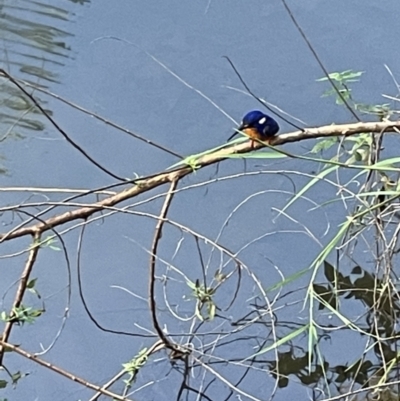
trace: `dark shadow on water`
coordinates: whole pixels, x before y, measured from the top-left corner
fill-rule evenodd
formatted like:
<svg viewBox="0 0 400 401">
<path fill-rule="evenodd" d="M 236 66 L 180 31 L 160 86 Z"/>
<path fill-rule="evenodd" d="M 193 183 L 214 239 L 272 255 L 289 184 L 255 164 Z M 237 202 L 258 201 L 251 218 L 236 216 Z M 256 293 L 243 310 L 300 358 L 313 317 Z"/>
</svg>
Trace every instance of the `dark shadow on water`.
<svg viewBox="0 0 400 401">
<path fill-rule="evenodd" d="M 360 390 L 364 388 L 376 386 L 380 383 L 398 382 L 399 346 L 400 333 L 398 325 L 400 314 L 400 305 L 396 288 L 391 289 L 386 278 L 378 276 L 359 266 L 353 266 L 346 275 L 329 263 L 324 262 L 324 279 L 312 286 L 320 301 L 314 305 L 318 312 L 315 323 L 317 336 L 310 350 L 309 340 L 311 333 L 307 331 L 301 336 L 285 341 L 285 335 L 281 334 L 276 340 L 285 342 L 284 346 L 279 348 L 279 352 L 270 359 L 261 354 L 252 361 L 257 366 L 266 366 L 271 375 L 276 379 L 279 388 L 284 388 L 291 384 L 300 383 L 312 389 L 316 400 Z M 372 389 L 358 394 L 357 400 L 399 400 L 399 390 L 397 385 L 393 384 L 377 392 Z M 276 331 L 288 335 L 301 326 L 296 316 L 293 321 L 279 320 L 279 312 L 276 317 Z M 266 309 L 264 305 L 255 307 L 256 314 Z M 266 344 L 259 348 L 260 353 L 271 344 Z M 330 323 L 326 323 L 324 316 L 329 316 Z M 251 320 L 252 316 L 247 316 L 246 321 Z M 288 303 L 287 308 L 292 308 Z"/>
</svg>

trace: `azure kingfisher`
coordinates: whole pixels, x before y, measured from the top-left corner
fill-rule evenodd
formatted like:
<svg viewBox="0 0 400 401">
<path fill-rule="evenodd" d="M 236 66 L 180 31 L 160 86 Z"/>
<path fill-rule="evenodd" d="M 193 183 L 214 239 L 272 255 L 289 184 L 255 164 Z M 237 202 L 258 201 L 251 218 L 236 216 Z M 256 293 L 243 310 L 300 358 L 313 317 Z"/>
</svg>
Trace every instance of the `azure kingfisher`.
<svg viewBox="0 0 400 401">
<path fill-rule="evenodd" d="M 254 110 L 247 113 L 244 117 L 240 125 L 233 134 L 228 140 L 230 140 L 241 131 L 248 136 L 251 140 L 251 147 L 253 148 L 254 144 L 254 140 L 265 141 L 273 137 L 278 133 L 279 129 L 279 125 L 274 119 L 260 111 Z"/>
</svg>

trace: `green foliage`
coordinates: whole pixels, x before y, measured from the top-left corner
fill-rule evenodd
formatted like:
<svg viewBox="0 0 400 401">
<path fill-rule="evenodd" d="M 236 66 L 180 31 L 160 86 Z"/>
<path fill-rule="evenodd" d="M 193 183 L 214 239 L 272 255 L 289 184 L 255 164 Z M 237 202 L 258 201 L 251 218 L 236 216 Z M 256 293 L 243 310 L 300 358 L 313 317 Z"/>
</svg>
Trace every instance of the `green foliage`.
<svg viewBox="0 0 400 401">
<path fill-rule="evenodd" d="M 383 104 L 371 105 L 360 103 L 354 103 L 354 105 L 355 109 L 363 113 L 376 115 L 381 121 L 389 117 L 392 113 L 392 111 L 390 107 L 390 104 L 386 103 Z"/>
<path fill-rule="evenodd" d="M 41 295 L 40 294 L 35 287 L 36 286 L 37 278 L 29 280 L 26 286 L 27 290 L 35 295 L 40 299 L 41 299 Z"/>
<path fill-rule="evenodd" d="M 311 151 L 313 154 L 321 152 L 329 149 L 333 146 L 339 143 L 339 138 L 335 136 L 324 139 L 320 140 L 316 143 Z"/>
<path fill-rule="evenodd" d="M 191 156 L 187 158 L 184 161 L 187 165 L 188 166 L 194 171 L 196 171 L 199 167 L 197 163 L 197 157 L 195 156 Z"/>
<path fill-rule="evenodd" d="M 18 307 L 13 308 L 10 314 L 7 314 L 4 310 L 0 315 L 0 320 L 7 322 L 14 322 L 22 325 L 25 323 L 34 323 L 37 317 L 41 316 L 44 310 L 38 309 L 34 309 L 31 307 L 27 307 L 22 304 Z"/>
<path fill-rule="evenodd" d="M 130 389 L 135 380 L 136 376 L 140 369 L 142 367 L 147 363 L 148 357 L 147 353 L 148 349 L 144 348 L 130 361 L 122 365 L 124 369 L 129 376 L 128 379 L 124 380 L 127 389 Z"/>
<path fill-rule="evenodd" d="M 194 172 L 198 169 L 198 159 L 209 154 L 215 153 L 216 152 L 221 149 L 225 148 L 228 144 L 223 144 L 216 147 L 197 154 L 194 154 L 187 157 L 181 161 L 178 162 L 169 167 L 168 170 L 174 169 L 187 166 L 191 167 Z M 240 138 L 231 142 L 231 143 L 242 142 L 246 139 L 244 138 Z"/>
<path fill-rule="evenodd" d="M 21 373 L 20 371 L 16 371 L 18 372 L 11 374 L 13 388 L 14 386 L 15 388 L 21 378 L 23 378 L 29 375 L 28 373 Z"/>
<path fill-rule="evenodd" d="M 370 105 L 371 104 L 360 103 L 355 101 L 352 94 L 352 89 L 350 85 L 361 80 L 359 78 L 365 73 L 362 71 L 347 70 L 342 72 L 334 72 L 329 74 L 330 79 L 333 81 L 337 89 L 345 100 L 356 110 L 366 114 L 372 114 L 376 116 L 381 120 L 389 117 L 392 113 L 389 103 Z M 336 104 L 341 105 L 345 104 L 334 88 L 329 88 L 323 92 L 322 97 L 327 97 L 334 96 Z M 325 82 L 329 81 L 327 77 L 316 79 L 317 82 Z"/>
<path fill-rule="evenodd" d="M 55 251 L 60 251 L 61 249 L 59 246 L 55 245 L 58 241 L 53 237 L 55 236 L 49 236 L 40 241 L 39 245 L 43 248 L 47 247 Z"/>
<path fill-rule="evenodd" d="M 13 388 L 15 388 L 20 380 L 21 379 L 28 376 L 30 374 L 28 373 L 23 373 L 20 371 L 16 371 L 15 373 L 11 373 L 6 367 L 3 367 L 4 371 L 6 372 L 8 376 L 11 380 L 11 385 L 12 383 Z M 7 387 L 9 383 L 7 380 L 0 380 L 0 389 L 3 389 Z M 7 398 L 2 398 L 4 399 L 0 399 L 0 401 L 7 401 Z M 8 351 L 7 348 L 6 351 Z"/>
<path fill-rule="evenodd" d="M 334 72 L 329 74 L 330 79 L 335 83 L 337 89 L 349 105 L 352 108 L 363 113 L 372 114 L 376 116 L 381 121 L 389 117 L 392 113 L 389 104 L 380 104 L 372 105 L 356 102 L 353 97 L 350 85 L 358 81 L 364 72 L 360 71 L 356 72 L 352 70 L 347 70 L 342 72 Z M 367 133 L 346 137 L 340 140 L 342 152 L 337 154 L 333 159 L 340 160 L 346 159 L 343 162 L 348 165 L 359 163 L 366 165 L 370 162 L 371 150 L 373 150 L 373 135 Z M 329 149 L 334 145 L 339 143 L 339 139 L 333 137 L 320 140 L 315 145 L 310 153 L 318 153 Z M 344 102 L 335 89 L 330 88 L 324 92 L 322 96 L 334 96 L 336 103 L 343 106 Z M 324 77 L 316 80 L 319 82 L 327 82 L 328 78 Z"/>
<path fill-rule="evenodd" d="M 269 351 L 277 348 L 282 345 L 289 343 L 301 334 L 310 329 L 310 325 L 306 324 L 291 332 L 271 345 L 267 347 L 262 348 L 260 351 L 246 358 L 246 360 L 254 358 L 254 357 L 265 353 Z"/>
<path fill-rule="evenodd" d="M 371 134 L 358 134 L 360 135 L 353 136 L 346 138 L 346 143 L 353 143 L 353 146 L 347 152 L 350 156 L 345 163 L 348 164 L 353 164 L 357 162 L 363 162 L 367 163 L 369 159 L 373 138 Z"/>
<path fill-rule="evenodd" d="M 348 100 L 352 100 L 352 91 L 349 84 L 359 81 L 359 77 L 365 72 L 355 72 L 352 70 L 348 70 L 341 72 L 334 72 L 329 74 L 329 78 L 334 82 L 338 90 L 346 101 Z M 336 90 L 331 87 L 324 92 L 322 96 L 325 97 L 334 96 L 336 100 L 336 104 L 341 105 L 344 103 L 342 99 L 338 94 Z M 317 79 L 317 82 L 322 82 L 329 81 L 327 77 L 322 77 L 324 78 Z"/>
<path fill-rule="evenodd" d="M 350 69 L 351 70 L 347 70 L 340 72 L 334 72 L 329 74 L 329 78 L 334 81 L 342 85 L 347 85 L 348 83 L 357 82 L 359 81 L 359 77 L 363 74 L 364 74 L 364 71 L 354 72 L 354 71 Z M 328 77 L 324 77 L 316 80 L 317 82 L 321 82 L 328 81 Z"/>
<path fill-rule="evenodd" d="M 214 319 L 216 310 L 216 306 L 212 298 L 215 292 L 214 288 L 208 288 L 201 284 L 197 279 L 195 283 L 189 281 L 187 282 L 188 286 L 192 289 L 194 297 L 196 298 L 196 308 L 195 312 L 197 317 L 202 321 L 208 320 L 210 321 Z"/>
</svg>

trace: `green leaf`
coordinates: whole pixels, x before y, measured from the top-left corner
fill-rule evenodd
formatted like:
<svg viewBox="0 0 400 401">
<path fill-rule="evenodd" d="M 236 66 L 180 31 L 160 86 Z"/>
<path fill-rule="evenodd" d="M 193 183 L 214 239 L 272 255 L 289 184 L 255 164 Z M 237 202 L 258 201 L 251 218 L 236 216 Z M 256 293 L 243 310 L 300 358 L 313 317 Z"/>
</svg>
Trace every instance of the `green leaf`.
<svg viewBox="0 0 400 401">
<path fill-rule="evenodd" d="M 348 71 L 342 72 L 342 79 L 348 81 L 352 80 L 353 82 L 358 81 L 358 79 L 355 79 L 361 77 L 365 72 L 366 71 L 361 71 L 355 72 L 351 70 L 346 70 Z"/>
<path fill-rule="evenodd" d="M 187 165 L 192 166 L 190 167 L 196 166 L 197 160 L 203 156 L 216 152 L 221 149 L 225 148 L 230 145 L 233 144 L 246 141 L 249 138 L 245 137 L 243 137 L 230 141 L 228 145 L 225 143 L 216 147 L 197 154 L 194 154 L 187 157 L 185 159 L 178 162 L 167 168 L 169 169 L 166 170 L 174 169 L 179 167 L 183 167 Z"/>
<path fill-rule="evenodd" d="M 300 277 L 307 273 L 310 269 L 309 267 L 304 269 L 303 269 L 287 277 L 283 280 L 267 288 L 266 291 L 267 293 L 283 287 L 288 284 L 296 280 Z"/>
<path fill-rule="evenodd" d="M 15 386 L 21 378 L 26 376 L 29 374 L 23 374 L 19 371 L 11 375 L 12 380 L 12 384 Z"/>
<path fill-rule="evenodd" d="M 208 308 L 208 310 L 209 320 L 213 320 L 215 316 L 216 308 L 214 302 L 210 301 L 207 306 Z"/>
<path fill-rule="evenodd" d="M 39 245 L 44 248 L 44 247 L 48 247 L 53 250 L 58 251 L 62 250 L 56 245 L 58 241 L 53 237 L 55 236 L 48 236 L 41 241 L 35 244 L 36 245 L 40 244 Z"/>
<path fill-rule="evenodd" d="M 186 283 L 189 287 L 191 290 L 196 291 L 196 290 L 198 286 L 197 284 L 189 280 L 187 280 Z"/>
<path fill-rule="evenodd" d="M 309 328 L 309 324 L 308 324 L 304 326 L 303 326 L 296 330 L 290 333 L 284 337 L 277 341 L 271 345 L 262 349 L 258 352 L 246 358 L 245 360 L 251 359 L 256 356 L 263 354 L 269 351 L 277 348 L 281 345 L 285 344 L 290 341 L 292 340 L 304 332 Z"/>
<path fill-rule="evenodd" d="M 30 289 L 34 288 L 36 284 L 37 278 L 33 279 L 32 279 L 27 283 L 26 287 L 29 289 Z"/>
<path fill-rule="evenodd" d="M 344 82 L 356 82 L 360 80 L 358 78 L 366 72 L 362 71 L 355 72 L 352 70 L 346 70 L 342 72 L 337 72 L 329 73 L 328 75 L 330 79 L 341 83 Z M 318 82 L 321 82 L 328 81 L 328 77 L 323 77 L 315 80 Z"/>
<path fill-rule="evenodd" d="M 325 176 L 334 171 L 338 169 L 338 166 L 332 166 L 322 171 L 314 178 L 299 191 L 295 193 L 297 194 L 287 203 L 279 214 L 283 213 L 286 210 L 298 199 L 307 191 L 314 185 L 322 180 Z"/>
<path fill-rule="evenodd" d="M 316 143 L 311 151 L 311 153 L 318 153 L 321 151 L 327 150 L 328 149 L 339 142 L 337 137 L 329 137 L 329 138 L 321 140 Z"/>
</svg>

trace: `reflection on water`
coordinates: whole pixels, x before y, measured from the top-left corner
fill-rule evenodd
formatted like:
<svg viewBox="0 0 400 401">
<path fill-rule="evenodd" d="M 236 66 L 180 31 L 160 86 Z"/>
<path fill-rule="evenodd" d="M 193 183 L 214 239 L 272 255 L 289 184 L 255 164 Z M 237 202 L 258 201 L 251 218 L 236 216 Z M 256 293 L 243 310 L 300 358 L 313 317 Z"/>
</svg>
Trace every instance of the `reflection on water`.
<svg viewBox="0 0 400 401">
<path fill-rule="evenodd" d="M 334 395 L 343 394 L 363 388 L 371 388 L 370 390 L 353 397 L 352 400 L 398 400 L 399 388 L 395 385 L 386 387 L 377 393 L 374 387 L 381 383 L 398 381 L 398 368 L 387 369 L 388 363 L 395 365 L 398 360 L 398 323 L 400 315 L 400 303 L 395 289 L 390 289 L 384 279 L 359 266 L 355 266 L 348 274 L 344 274 L 325 260 L 323 283 L 313 285 L 313 289 L 318 296 L 317 306 L 321 316 L 330 315 L 330 322 L 323 325 L 318 325 L 318 331 L 322 332 L 311 350 L 309 346 L 303 346 L 295 340 L 287 351 L 279 351 L 277 357 L 263 360 L 281 388 L 287 387 L 291 380 L 304 385 L 315 391 L 315 399 L 321 399 L 321 393 Z M 371 343 L 357 359 L 357 347 L 367 342 L 368 335 L 377 339 L 376 344 Z M 277 327 L 283 332 L 294 326 L 298 328 L 298 324 L 294 318 L 293 321 L 278 323 Z M 354 351 L 352 356 L 348 351 L 349 339 Z M 335 340 L 335 336 L 342 336 L 339 343 Z M 347 311 L 346 316 L 342 315 L 342 311 Z M 344 365 L 343 358 L 348 360 Z M 348 339 L 343 343 L 344 338 Z"/>
<path fill-rule="evenodd" d="M 10 72 L 15 77 L 45 88 L 52 83 L 59 83 L 59 69 L 64 66 L 67 59 L 71 57 L 71 48 L 68 42 L 73 35 L 67 31 L 70 20 L 74 18 L 74 13 L 70 10 L 57 6 L 34 1 L 23 0 L 18 2 L 10 2 L 0 7 L 0 29 L 3 45 L 0 54 L 3 68 Z M 44 127 L 43 119 L 40 114 L 26 97 L 14 86 L 4 78 L 0 84 L 0 121 L 3 134 L 3 139 L 13 137 L 23 137 L 27 134 L 26 130 L 30 131 L 42 131 Z M 72 1 L 82 4 L 86 1 Z M 58 1 L 59 6 L 66 4 Z"/>
</svg>

